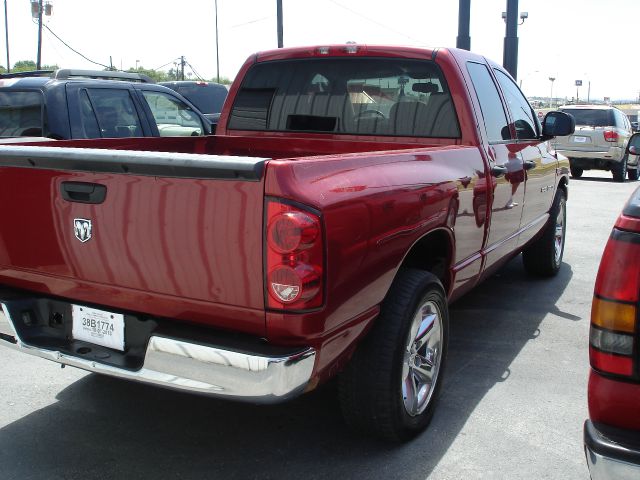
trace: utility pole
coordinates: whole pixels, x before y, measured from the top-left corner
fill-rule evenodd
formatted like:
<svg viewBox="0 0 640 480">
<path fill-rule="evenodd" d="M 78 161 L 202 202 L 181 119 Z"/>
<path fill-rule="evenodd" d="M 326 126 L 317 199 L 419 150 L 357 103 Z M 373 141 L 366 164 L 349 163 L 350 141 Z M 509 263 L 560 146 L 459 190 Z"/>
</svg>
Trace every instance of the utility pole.
<svg viewBox="0 0 640 480">
<path fill-rule="evenodd" d="M 282 4 L 282 0 L 277 0 L 277 28 L 278 44 L 278 48 L 283 48 L 283 17 Z"/>
<path fill-rule="evenodd" d="M 220 74 L 219 61 L 219 57 L 218 24 L 218 13 L 217 0 L 215 0 L 215 23 L 216 45 L 216 65 L 217 79 L 217 83 L 220 83 Z"/>
<path fill-rule="evenodd" d="M 459 17 L 458 34 L 456 46 L 461 49 L 470 50 L 470 0 L 459 0 Z"/>
<path fill-rule="evenodd" d="M 7 4 L 7 0 L 4 0 L 5 25 L 6 48 L 7 68 L 7 73 L 11 72 L 10 60 L 9 55 L 9 44 L 8 23 Z"/>
<path fill-rule="evenodd" d="M 504 41 L 503 62 L 503 67 L 511 74 L 514 79 L 517 79 L 518 45 L 517 29 L 518 25 L 518 0 L 507 0 L 506 25 L 506 32 Z"/>
<path fill-rule="evenodd" d="M 41 60 L 42 38 L 42 24 L 43 4 L 43 0 L 38 0 L 38 38 L 37 55 L 36 70 L 41 70 Z"/>
<path fill-rule="evenodd" d="M 185 75 L 184 71 L 185 65 L 185 57 L 183 56 L 181 56 L 181 80 L 185 81 Z"/>
<path fill-rule="evenodd" d="M 49 0 L 44 1 L 42 0 L 30 0 L 32 18 L 37 19 L 38 27 L 38 37 L 37 54 L 36 69 L 41 70 L 42 35 L 42 30 L 43 24 L 42 25 L 43 15 L 51 16 L 52 12 L 52 2 Z M 6 14 L 6 0 L 5 1 L 5 16 Z"/>
</svg>

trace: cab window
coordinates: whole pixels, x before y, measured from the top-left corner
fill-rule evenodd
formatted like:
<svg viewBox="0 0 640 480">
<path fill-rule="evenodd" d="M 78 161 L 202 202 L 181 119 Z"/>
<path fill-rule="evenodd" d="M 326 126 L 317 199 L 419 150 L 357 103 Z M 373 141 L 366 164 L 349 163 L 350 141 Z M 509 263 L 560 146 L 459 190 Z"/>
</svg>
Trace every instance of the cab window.
<svg viewBox="0 0 640 480">
<path fill-rule="evenodd" d="M 205 132 L 201 119 L 188 105 L 176 98 L 163 92 L 151 91 L 147 91 L 143 90 L 142 93 L 149 106 L 157 126 L 160 136 L 199 136 L 204 134 Z"/>
<path fill-rule="evenodd" d="M 81 98 L 81 108 L 85 124 L 85 133 L 91 132 L 93 128 L 88 109 L 92 105 L 99 128 L 101 137 L 106 138 L 139 137 L 143 135 L 140 119 L 138 115 L 132 98 L 128 90 L 124 89 L 96 88 L 90 88 L 86 90 L 90 104 Z"/>
<path fill-rule="evenodd" d="M 512 139 L 507 119 L 499 93 L 487 67 L 485 65 L 473 62 L 468 62 L 467 67 L 469 73 L 480 104 L 489 143 L 497 143 Z"/>
<path fill-rule="evenodd" d="M 501 70 L 494 69 L 498 81 L 501 87 L 508 105 L 515 126 L 516 134 L 518 139 L 536 139 L 538 136 L 538 130 L 536 116 L 530 105 L 516 84 L 505 74 Z"/>
</svg>

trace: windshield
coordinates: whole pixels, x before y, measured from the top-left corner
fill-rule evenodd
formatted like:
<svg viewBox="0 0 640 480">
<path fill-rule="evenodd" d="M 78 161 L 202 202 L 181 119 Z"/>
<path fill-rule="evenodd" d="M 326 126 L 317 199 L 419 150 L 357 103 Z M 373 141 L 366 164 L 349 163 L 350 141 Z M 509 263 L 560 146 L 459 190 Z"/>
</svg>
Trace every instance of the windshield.
<svg viewBox="0 0 640 480">
<path fill-rule="evenodd" d="M 5 91 L 0 93 L 0 137 L 34 137 L 43 136 L 43 125 L 42 108 L 43 102 L 41 93 L 38 91 Z"/>
<path fill-rule="evenodd" d="M 615 125 L 611 110 L 595 109 L 562 109 L 563 112 L 570 114 L 574 117 L 576 125 L 603 127 Z"/>
<path fill-rule="evenodd" d="M 326 58 L 267 62 L 254 65 L 247 74 L 234 103 L 229 123 L 229 129 L 272 131 L 325 132 L 343 134 L 405 136 L 459 138 L 460 132 L 450 93 L 439 67 L 433 61 L 419 60 L 368 58 Z"/>
<path fill-rule="evenodd" d="M 175 89 L 197 107 L 200 112 L 208 114 L 216 113 L 220 113 L 228 92 L 226 88 L 222 86 L 208 84 L 202 85 L 195 84 L 191 85 L 180 85 Z"/>
</svg>

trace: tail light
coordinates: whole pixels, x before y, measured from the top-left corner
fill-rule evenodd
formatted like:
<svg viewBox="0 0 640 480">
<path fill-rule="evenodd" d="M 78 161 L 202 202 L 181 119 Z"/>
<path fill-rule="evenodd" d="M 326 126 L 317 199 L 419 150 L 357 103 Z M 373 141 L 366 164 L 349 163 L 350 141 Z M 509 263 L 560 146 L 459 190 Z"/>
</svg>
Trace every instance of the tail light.
<svg viewBox="0 0 640 480">
<path fill-rule="evenodd" d="M 271 198 L 266 200 L 265 237 L 265 301 L 267 308 L 285 310 L 305 310 L 321 307 L 323 300 L 324 252 L 322 224 L 319 214 L 303 207 L 296 206 Z"/>
<path fill-rule="evenodd" d="M 591 317 L 590 340 L 590 361 L 593 368 L 601 372 L 630 377 L 634 375 L 635 366 L 634 355 L 636 348 L 637 321 L 640 280 L 640 235 L 618 229 L 614 229 L 605 249 L 596 281 Z"/>
<path fill-rule="evenodd" d="M 610 142 L 618 142 L 619 138 L 619 134 L 615 131 L 605 130 L 603 133 L 605 141 Z"/>
</svg>

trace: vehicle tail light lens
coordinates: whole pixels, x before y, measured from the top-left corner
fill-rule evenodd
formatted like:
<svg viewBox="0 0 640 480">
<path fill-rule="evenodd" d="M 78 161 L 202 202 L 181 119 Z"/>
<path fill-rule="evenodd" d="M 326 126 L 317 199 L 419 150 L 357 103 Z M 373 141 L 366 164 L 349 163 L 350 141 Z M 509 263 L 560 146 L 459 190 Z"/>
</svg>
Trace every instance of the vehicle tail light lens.
<svg viewBox="0 0 640 480">
<path fill-rule="evenodd" d="M 610 142 L 617 142 L 619 138 L 618 132 L 614 131 L 606 130 L 603 132 L 605 141 Z"/>
<path fill-rule="evenodd" d="M 305 310 L 321 307 L 323 300 L 324 250 L 321 219 L 317 213 L 270 197 L 266 202 L 265 235 L 265 301 L 267 308 L 283 310 Z"/>
<path fill-rule="evenodd" d="M 634 357 L 640 281 L 640 235 L 620 230 L 614 229 L 605 249 L 597 276 L 591 315 L 590 342 L 590 365 L 596 370 L 606 373 L 629 377 L 634 375 Z"/>
</svg>

